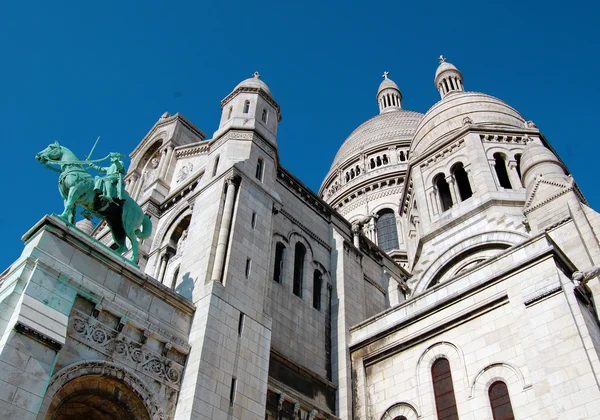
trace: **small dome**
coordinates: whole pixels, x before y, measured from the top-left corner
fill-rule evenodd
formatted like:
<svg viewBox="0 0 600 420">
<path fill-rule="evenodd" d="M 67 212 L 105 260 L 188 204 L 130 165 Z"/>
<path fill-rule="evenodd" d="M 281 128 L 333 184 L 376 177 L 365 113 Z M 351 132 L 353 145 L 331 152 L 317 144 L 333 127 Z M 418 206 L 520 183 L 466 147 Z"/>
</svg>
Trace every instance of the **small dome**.
<svg viewBox="0 0 600 420">
<path fill-rule="evenodd" d="M 444 61 L 442 62 L 441 62 L 436 71 L 435 76 L 436 81 L 440 75 L 444 72 L 450 70 L 460 73 L 458 69 L 451 63 Z"/>
<path fill-rule="evenodd" d="M 400 90 L 396 83 L 392 80 L 388 78 L 385 78 L 381 83 L 378 89 L 378 90 L 377 94 L 381 93 L 384 89 L 391 88 L 399 91 Z"/>
<path fill-rule="evenodd" d="M 411 145 L 411 156 L 421 155 L 433 149 L 449 134 L 461 128 L 464 124 L 465 117 L 469 117 L 470 123 L 475 125 L 497 127 L 516 127 L 522 130 L 526 120 L 514 109 L 501 100 L 483 93 L 467 92 L 454 92 L 435 104 L 425 115 L 420 122 Z"/>
<path fill-rule="evenodd" d="M 332 163 L 331 169 L 360 153 L 363 149 L 376 146 L 381 143 L 385 143 L 390 140 L 396 139 L 410 141 L 423 115 L 416 112 L 398 109 L 396 112 L 383 113 L 372 118 L 362 124 L 352 132 L 339 149 Z"/>
<path fill-rule="evenodd" d="M 91 221 L 87 219 L 82 219 L 76 223 L 76 227 L 80 230 L 88 235 L 91 235 L 92 231 L 93 231 L 94 227 Z"/>
<path fill-rule="evenodd" d="M 563 164 L 551 150 L 540 144 L 532 141 L 526 147 L 521 157 L 520 164 L 520 169 L 525 188 L 529 185 L 536 175 L 541 174 L 548 178 L 557 177 L 563 178 L 567 172 Z"/>
<path fill-rule="evenodd" d="M 234 89 L 234 91 L 238 89 L 243 88 L 259 89 L 264 91 L 268 96 L 272 97 L 272 94 L 269 88 L 260 78 L 260 74 L 256 71 L 251 78 L 246 79 L 238 84 Z"/>
</svg>

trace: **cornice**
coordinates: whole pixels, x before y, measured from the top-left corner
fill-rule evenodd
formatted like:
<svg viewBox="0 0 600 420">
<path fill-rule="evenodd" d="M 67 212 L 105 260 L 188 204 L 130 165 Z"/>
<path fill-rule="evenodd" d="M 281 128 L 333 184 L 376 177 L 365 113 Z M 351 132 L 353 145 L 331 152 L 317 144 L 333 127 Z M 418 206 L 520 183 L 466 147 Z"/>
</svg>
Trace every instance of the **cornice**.
<svg viewBox="0 0 600 420">
<path fill-rule="evenodd" d="M 248 93 L 254 93 L 260 96 L 276 110 L 278 119 L 278 122 L 281 121 L 282 117 L 279 104 L 269 95 L 265 93 L 263 89 L 240 86 L 232 92 L 226 97 L 221 101 L 221 111 L 225 107 L 227 103 L 231 101 L 239 93 L 245 92 Z"/>
</svg>

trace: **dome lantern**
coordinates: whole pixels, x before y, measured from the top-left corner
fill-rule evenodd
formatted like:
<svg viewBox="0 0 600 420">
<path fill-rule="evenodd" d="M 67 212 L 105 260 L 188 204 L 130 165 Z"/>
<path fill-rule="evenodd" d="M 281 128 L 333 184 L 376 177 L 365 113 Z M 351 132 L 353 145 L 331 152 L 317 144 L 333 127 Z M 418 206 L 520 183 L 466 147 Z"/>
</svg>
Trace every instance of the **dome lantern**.
<svg viewBox="0 0 600 420">
<path fill-rule="evenodd" d="M 446 59 L 443 55 L 439 57 L 440 63 L 436 71 L 435 78 L 435 85 L 439 92 L 443 100 L 448 94 L 456 92 L 464 92 L 463 79 L 462 73 L 452 64 L 446 61 Z"/>
<path fill-rule="evenodd" d="M 395 82 L 388 78 L 389 72 L 385 71 L 382 76 L 384 79 L 378 89 L 377 96 L 377 100 L 379 107 L 381 113 L 392 111 L 396 111 L 401 109 L 402 94 Z"/>
</svg>

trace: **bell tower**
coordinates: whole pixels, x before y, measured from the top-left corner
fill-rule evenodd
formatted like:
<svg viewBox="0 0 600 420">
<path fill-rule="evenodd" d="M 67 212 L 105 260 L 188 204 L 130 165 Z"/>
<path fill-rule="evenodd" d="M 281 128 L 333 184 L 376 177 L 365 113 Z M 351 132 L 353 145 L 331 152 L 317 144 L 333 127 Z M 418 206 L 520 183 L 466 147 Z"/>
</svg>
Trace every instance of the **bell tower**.
<svg viewBox="0 0 600 420">
<path fill-rule="evenodd" d="M 238 84 L 234 89 L 221 103 L 221 118 L 218 130 L 214 133 L 213 138 L 217 138 L 230 129 L 254 130 L 259 134 L 273 146 L 277 145 L 276 139 L 278 123 L 281 119 L 281 114 L 279 104 L 274 100 L 271 92 L 267 85 L 260 78 L 260 74 L 256 71 L 252 77 L 245 80 Z"/>
</svg>

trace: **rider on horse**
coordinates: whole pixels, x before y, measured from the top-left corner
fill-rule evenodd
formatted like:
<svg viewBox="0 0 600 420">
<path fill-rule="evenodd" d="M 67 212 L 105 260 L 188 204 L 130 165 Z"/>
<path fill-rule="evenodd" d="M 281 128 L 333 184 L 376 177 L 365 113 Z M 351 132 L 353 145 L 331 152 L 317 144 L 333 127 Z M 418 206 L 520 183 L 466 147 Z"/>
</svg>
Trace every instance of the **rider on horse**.
<svg viewBox="0 0 600 420">
<path fill-rule="evenodd" d="M 107 173 L 105 177 L 96 176 L 94 182 L 94 190 L 101 193 L 100 197 L 112 203 L 115 198 L 123 201 L 123 194 L 124 186 L 123 177 L 126 173 L 124 165 L 122 161 L 123 155 L 112 151 L 109 155 L 112 164 L 108 167 L 101 167 L 91 163 L 88 165 L 99 172 Z"/>
</svg>

